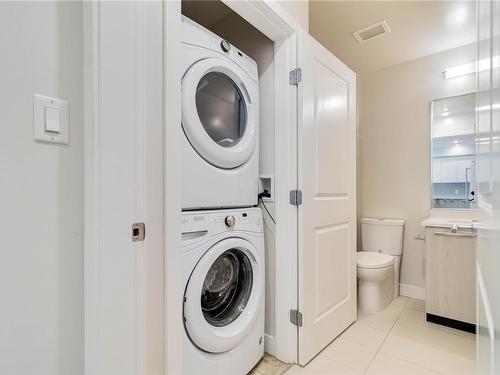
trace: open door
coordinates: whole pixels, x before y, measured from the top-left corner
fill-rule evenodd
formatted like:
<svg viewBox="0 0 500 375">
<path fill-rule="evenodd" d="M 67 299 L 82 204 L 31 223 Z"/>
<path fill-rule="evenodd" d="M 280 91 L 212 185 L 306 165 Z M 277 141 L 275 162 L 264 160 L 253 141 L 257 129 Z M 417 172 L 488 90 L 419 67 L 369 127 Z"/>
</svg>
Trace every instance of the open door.
<svg viewBox="0 0 500 375">
<path fill-rule="evenodd" d="M 298 209 L 298 304 L 302 319 L 302 326 L 299 321 L 298 363 L 304 365 L 333 340 L 356 319 L 356 88 L 356 74 L 304 31 L 298 33 L 298 65 L 301 69 L 302 78 L 298 88 L 298 188 L 302 193 L 302 203 Z"/>
<path fill-rule="evenodd" d="M 500 281 L 500 148 L 499 140 L 500 136 L 500 68 L 495 68 L 495 61 L 500 54 L 500 3 L 496 1 L 480 1 L 478 5 L 478 54 L 477 59 L 488 63 L 489 68 L 478 73 L 477 78 L 478 87 L 476 109 L 476 167 L 478 210 L 479 221 L 475 225 L 477 229 L 476 259 L 477 289 L 477 325 L 476 329 L 477 351 L 477 374 L 500 374 L 500 293 L 498 288 Z"/>
</svg>

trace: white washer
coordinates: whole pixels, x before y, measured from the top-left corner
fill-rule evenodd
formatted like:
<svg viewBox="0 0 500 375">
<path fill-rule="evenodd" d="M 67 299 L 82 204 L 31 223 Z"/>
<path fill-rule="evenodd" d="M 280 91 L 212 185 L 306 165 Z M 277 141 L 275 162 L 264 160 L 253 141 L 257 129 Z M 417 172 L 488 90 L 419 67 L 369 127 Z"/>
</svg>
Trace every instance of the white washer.
<svg viewBox="0 0 500 375">
<path fill-rule="evenodd" d="M 188 212 L 182 213 L 182 258 L 184 291 L 183 314 L 184 321 L 183 352 L 183 374 L 228 374 L 235 375 L 248 373 L 262 357 L 264 352 L 264 327 L 265 259 L 262 214 L 259 208 Z"/>
<path fill-rule="evenodd" d="M 257 65 L 254 61 L 224 40 L 187 18 L 183 17 L 182 28 L 182 55 L 183 67 L 182 90 L 182 127 L 184 134 L 182 138 L 182 210 L 188 210 L 210 208 L 247 207 L 257 204 L 258 176 L 259 109 Z"/>
</svg>

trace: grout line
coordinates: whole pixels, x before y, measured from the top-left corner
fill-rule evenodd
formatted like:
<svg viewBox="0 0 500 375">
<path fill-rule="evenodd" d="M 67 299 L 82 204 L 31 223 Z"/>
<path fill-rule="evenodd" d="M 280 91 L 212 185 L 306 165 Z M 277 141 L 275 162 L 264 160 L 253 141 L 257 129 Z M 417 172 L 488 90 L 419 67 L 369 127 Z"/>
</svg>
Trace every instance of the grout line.
<svg viewBox="0 0 500 375">
<path fill-rule="evenodd" d="M 407 300 L 398 315 L 384 339 L 382 343 L 380 345 L 375 354 L 371 360 L 369 364 L 363 373 L 363 374 L 367 374 L 366 373 L 371 366 L 373 362 L 380 352 L 381 348 L 382 348 L 394 327 L 399 320 L 403 312 L 407 307 L 409 300 Z"/>
<path fill-rule="evenodd" d="M 445 375 L 445 373 L 432 369 L 419 363 L 407 360 L 408 359 L 401 358 L 393 354 L 382 352 L 385 355 L 406 363 L 419 367 L 428 371 L 434 373 L 438 375 Z"/>
<path fill-rule="evenodd" d="M 366 374 L 379 354 L 382 353 L 397 360 L 411 364 L 439 375 L 444 375 L 441 372 L 427 367 L 419 363 L 413 362 L 389 353 L 383 352 L 381 350 L 395 326 L 399 321 L 405 310 L 421 311 L 408 306 L 412 298 L 408 297 L 405 297 L 406 300 L 398 313 L 396 318 L 387 332 L 377 329 L 372 326 L 361 323 L 357 321 L 352 324 L 357 323 L 365 327 L 376 330 L 385 334 L 384 338 L 381 344 L 379 345 L 365 370 L 361 372 L 357 369 L 332 358 L 325 356 L 327 360 L 354 371 L 359 374 Z M 334 342 L 341 339 L 367 348 L 372 350 L 376 350 L 372 347 L 352 340 L 343 336 L 343 335 L 347 329 L 322 350 L 316 357 L 316 358 L 329 346 Z M 286 371 L 288 371 L 294 367 L 292 364 Z"/>
<path fill-rule="evenodd" d="M 337 360 L 331 358 L 327 356 L 325 356 L 325 358 L 326 360 L 334 363 L 342 367 L 344 367 L 353 371 L 357 373 L 356 374 L 362 375 L 364 373 L 359 371 L 361 370 L 350 366 Z"/>
<path fill-rule="evenodd" d="M 408 360 L 389 353 L 383 352 L 384 354 L 396 359 L 400 361 L 406 362 L 419 367 L 427 370 L 431 372 L 435 373 L 439 375 L 445 375 L 441 372 L 435 370 L 422 365 L 422 364 L 414 362 Z M 380 351 L 390 333 L 393 329 L 396 324 L 399 320 L 401 316 L 404 311 L 410 309 L 410 310 L 419 311 L 414 309 L 413 310 L 410 306 L 409 308 L 408 305 L 409 299 L 401 311 L 386 337 L 380 346 L 380 347 L 372 361 L 369 366 L 365 372 L 369 369 L 373 361 Z M 406 297 L 409 298 L 411 297 Z"/>
<path fill-rule="evenodd" d="M 364 327 L 370 328 L 382 333 L 386 334 L 387 335 L 389 331 L 384 330 L 376 328 L 368 324 L 366 324 L 362 322 L 357 321 L 358 324 Z"/>
<path fill-rule="evenodd" d="M 378 350 L 372 346 L 368 346 L 367 344 L 361 343 L 348 338 L 342 337 L 337 338 L 340 339 L 345 340 L 350 342 L 364 347 L 373 350 Z M 364 327 L 371 328 L 367 326 L 366 326 L 362 326 Z M 387 335 L 387 333 L 385 337 L 384 335 L 384 340 Z M 377 332 L 381 332 L 383 331 L 379 331 Z"/>
</svg>

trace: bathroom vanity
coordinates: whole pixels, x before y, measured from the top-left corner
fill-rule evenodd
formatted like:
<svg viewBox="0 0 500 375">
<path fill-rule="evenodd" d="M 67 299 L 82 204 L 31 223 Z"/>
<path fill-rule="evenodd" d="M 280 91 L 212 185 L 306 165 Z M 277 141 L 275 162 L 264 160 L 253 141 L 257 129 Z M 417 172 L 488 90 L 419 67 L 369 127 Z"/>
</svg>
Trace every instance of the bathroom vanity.
<svg viewBox="0 0 500 375">
<path fill-rule="evenodd" d="M 472 224 L 472 220 L 464 220 L 440 218 L 429 218 L 421 223 L 425 228 L 426 256 L 426 306 L 427 320 L 431 322 L 444 325 L 474 333 L 476 320 L 475 307 L 476 296 L 475 243 L 476 234 Z"/>
</svg>

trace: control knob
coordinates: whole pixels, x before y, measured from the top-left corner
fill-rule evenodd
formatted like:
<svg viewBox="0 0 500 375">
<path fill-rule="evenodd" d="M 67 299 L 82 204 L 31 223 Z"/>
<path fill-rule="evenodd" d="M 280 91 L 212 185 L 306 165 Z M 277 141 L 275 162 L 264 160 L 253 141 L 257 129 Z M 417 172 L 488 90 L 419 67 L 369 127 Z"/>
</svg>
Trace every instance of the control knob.
<svg viewBox="0 0 500 375">
<path fill-rule="evenodd" d="M 236 220 L 234 216 L 230 215 L 225 218 L 225 224 L 229 227 L 231 228 L 235 226 Z"/>
<path fill-rule="evenodd" d="M 229 52 L 231 48 L 231 47 L 230 43 L 226 40 L 222 40 L 220 44 L 221 48 L 224 52 Z"/>
</svg>

